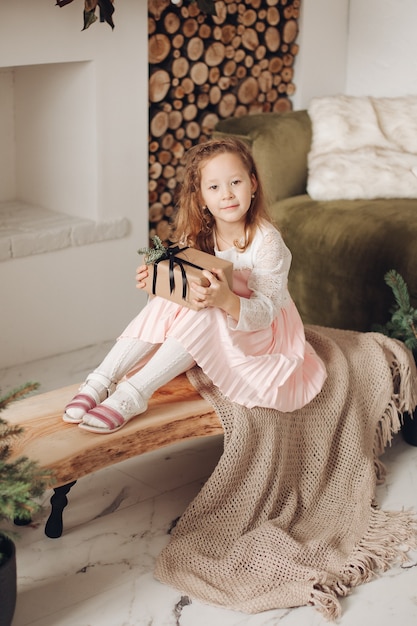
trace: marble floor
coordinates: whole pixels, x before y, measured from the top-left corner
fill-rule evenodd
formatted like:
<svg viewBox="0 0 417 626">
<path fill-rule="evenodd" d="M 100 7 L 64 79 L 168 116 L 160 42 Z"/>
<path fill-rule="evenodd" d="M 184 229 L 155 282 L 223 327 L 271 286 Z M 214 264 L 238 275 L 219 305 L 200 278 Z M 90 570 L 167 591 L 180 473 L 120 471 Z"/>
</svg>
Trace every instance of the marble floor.
<svg viewBox="0 0 417 626">
<path fill-rule="evenodd" d="M 58 539 L 49 539 L 44 534 L 43 528 L 48 512 L 49 491 L 44 498 L 45 508 L 29 527 L 20 528 L 17 543 L 18 597 L 13 626 L 214 626 L 323 626 L 328 623 L 314 608 L 306 607 L 271 611 L 255 615 L 247 615 L 202 604 L 154 580 L 152 575 L 154 560 L 169 538 L 168 531 L 173 520 L 179 516 L 214 468 L 222 452 L 222 437 L 215 437 L 170 447 L 132 459 L 79 480 L 69 495 L 69 503 L 64 515 L 64 535 Z M 338 623 L 344 626 L 390 626 L 395 623 L 407 626 L 417 623 L 417 552 L 413 552 L 409 561 L 395 567 L 371 582 L 363 585 L 342 601 L 343 616 Z M 41 382 L 40 392 L 80 381 L 99 362 L 109 346 L 104 344 L 0 371 L 1 388 L 5 391 L 28 380 Z M 397 435 L 383 458 L 388 471 L 386 483 L 378 488 L 377 498 L 384 509 L 417 508 L 417 448 L 408 445 Z"/>
</svg>

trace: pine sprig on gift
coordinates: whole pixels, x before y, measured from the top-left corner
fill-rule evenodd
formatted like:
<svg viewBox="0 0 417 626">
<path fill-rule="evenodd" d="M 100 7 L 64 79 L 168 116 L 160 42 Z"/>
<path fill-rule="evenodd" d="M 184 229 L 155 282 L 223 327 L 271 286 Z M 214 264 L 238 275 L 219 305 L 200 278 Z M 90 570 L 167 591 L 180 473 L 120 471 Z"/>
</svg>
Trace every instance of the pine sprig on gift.
<svg viewBox="0 0 417 626">
<path fill-rule="evenodd" d="M 145 247 L 147 248 L 140 248 L 137 252 L 142 255 L 145 255 L 145 263 L 148 265 L 155 263 L 155 261 L 159 260 L 166 252 L 166 248 L 163 244 L 161 240 L 158 236 L 153 236 L 152 239 L 154 246 L 153 248 Z"/>
<path fill-rule="evenodd" d="M 373 330 L 403 341 L 408 348 L 413 351 L 414 355 L 417 356 L 417 310 L 411 306 L 409 293 L 407 285 L 402 276 L 394 270 L 390 270 L 385 274 L 384 279 L 386 283 L 392 290 L 395 300 L 395 305 L 390 309 L 391 319 L 384 325 L 375 325 Z"/>
</svg>

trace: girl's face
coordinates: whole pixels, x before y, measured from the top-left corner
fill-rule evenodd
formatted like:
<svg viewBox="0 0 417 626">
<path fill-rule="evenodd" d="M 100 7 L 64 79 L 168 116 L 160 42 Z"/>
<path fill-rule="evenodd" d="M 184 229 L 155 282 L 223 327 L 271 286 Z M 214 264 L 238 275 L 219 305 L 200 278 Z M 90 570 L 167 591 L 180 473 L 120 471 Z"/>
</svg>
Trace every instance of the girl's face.
<svg viewBox="0 0 417 626">
<path fill-rule="evenodd" d="M 245 217 L 252 200 L 252 194 L 257 190 L 257 182 L 254 176 L 250 176 L 238 155 L 234 153 L 224 153 L 216 156 L 207 161 L 201 169 L 201 193 L 203 201 L 214 218 L 217 225 L 220 229 L 228 224 L 236 226 L 245 226 Z"/>
</svg>

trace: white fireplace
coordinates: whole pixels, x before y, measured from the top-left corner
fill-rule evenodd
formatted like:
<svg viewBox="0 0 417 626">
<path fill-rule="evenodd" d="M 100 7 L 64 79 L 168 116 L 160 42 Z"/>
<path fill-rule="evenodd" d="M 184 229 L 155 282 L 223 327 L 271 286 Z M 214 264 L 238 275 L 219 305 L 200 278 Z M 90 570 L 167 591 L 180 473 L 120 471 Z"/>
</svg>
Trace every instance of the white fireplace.
<svg viewBox="0 0 417 626">
<path fill-rule="evenodd" d="M 134 287 L 134 273 L 139 260 L 135 250 L 147 243 L 148 235 L 147 168 L 148 141 L 147 52 L 147 4 L 145 0 L 128 0 L 118 3 L 114 31 L 107 25 L 98 22 L 82 32 L 83 2 L 77 1 L 61 9 L 44 0 L 1 0 L 0 13 L 0 279 L 2 298 L 0 313 L 1 335 L 0 368 L 79 348 L 115 337 L 145 301 Z"/>
<path fill-rule="evenodd" d="M 0 210 L 0 261 L 34 254 L 126 236 L 129 230 L 129 221 L 120 215 L 110 220 L 102 219 L 98 197 L 98 144 L 96 119 L 99 112 L 95 87 L 95 64 L 91 61 L 50 63 L 4 68 L 0 70 Z"/>
</svg>

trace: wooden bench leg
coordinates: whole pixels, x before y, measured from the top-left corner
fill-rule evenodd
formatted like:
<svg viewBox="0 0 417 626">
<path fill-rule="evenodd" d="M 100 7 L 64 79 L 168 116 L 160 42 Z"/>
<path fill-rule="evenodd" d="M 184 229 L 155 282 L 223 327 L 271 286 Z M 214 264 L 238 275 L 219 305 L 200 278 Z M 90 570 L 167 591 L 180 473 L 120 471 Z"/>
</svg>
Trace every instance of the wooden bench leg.
<svg viewBox="0 0 417 626">
<path fill-rule="evenodd" d="M 76 481 L 74 481 L 67 484 L 54 488 L 54 493 L 50 500 L 51 508 L 51 512 L 45 526 L 45 534 L 50 538 L 58 538 L 62 535 L 63 527 L 63 509 L 67 506 L 68 502 L 67 495 L 71 488 L 75 485 Z"/>
</svg>

